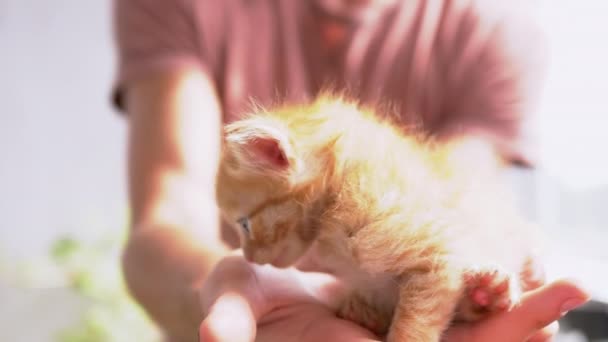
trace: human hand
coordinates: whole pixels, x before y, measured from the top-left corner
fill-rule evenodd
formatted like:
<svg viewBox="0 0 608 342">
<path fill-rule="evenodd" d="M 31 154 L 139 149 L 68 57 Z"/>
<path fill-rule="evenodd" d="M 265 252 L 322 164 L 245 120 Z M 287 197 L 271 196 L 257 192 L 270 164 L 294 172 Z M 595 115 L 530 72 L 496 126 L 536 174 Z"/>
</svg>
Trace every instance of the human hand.
<svg viewBox="0 0 608 342">
<path fill-rule="evenodd" d="M 303 272 L 293 269 L 277 269 L 270 266 L 261 266 L 248 263 L 241 256 L 232 256 L 223 260 L 209 276 L 201 293 L 201 303 L 207 315 L 199 328 L 200 341 L 302 341 L 374 341 L 380 339 L 369 331 L 349 321 L 335 317 L 335 304 L 341 292 L 340 283 L 333 277 L 324 273 Z M 448 330 L 444 342 L 504 341 L 546 341 L 557 332 L 557 321 L 564 312 L 586 302 L 589 296 L 573 282 L 560 280 L 525 293 L 520 303 L 510 311 L 498 314 L 482 321 L 471 324 L 458 324 Z M 567 309 L 564 304 L 571 304 Z"/>
<path fill-rule="evenodd" d="M 248 263 L 243 257 L 235 255 L 226 258 L 220 262 L 209 276 L 201 292 L 201 303 L 206 316 L 199 329 L 200 341 L 210 342 L 229 341 L 318 341 L 372 341 L 377 339 L 371 332 L 349 321 L 337 318 L 333 309 L 341 292 L 341 287 L 337 279 L 329 274 L 299 271 L 294 268 L 282 269 Z"/>
<path fill-rule="evenodd" d="M 567 280 L 559 280 L 524 293 L 519 303 L 509 311 L 502 312 L 478 322 L 458 324 L 449 329 L 444 340 L 448 342 L 469 342 L 483 341 L 504 342 L 521 341 L 534 342 L 549 341 L 558 331 L 557 320 L 571 310 L 583 304 L 589 300 L 589 295 L 574 282 Z"/>
</svg>

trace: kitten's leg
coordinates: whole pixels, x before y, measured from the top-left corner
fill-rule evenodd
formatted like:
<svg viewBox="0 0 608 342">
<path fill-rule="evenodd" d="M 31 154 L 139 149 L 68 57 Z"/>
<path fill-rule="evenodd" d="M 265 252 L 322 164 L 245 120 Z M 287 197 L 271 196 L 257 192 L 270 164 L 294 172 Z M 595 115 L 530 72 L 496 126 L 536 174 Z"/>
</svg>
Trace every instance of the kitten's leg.
<svg viewBox="0 0 608 342">
<path fill-rule="evenodd" d="M 393 214 L 381 215 L 382 219 L 365 226 L 350 238 L 349 243 L 353 257 L 362 270 L 371 274 L 382 274 L 390 276 L 396 281 L 398 298 L 387 337 L 387 342 L 438 342 L 452 320 L 454 310 L 462 294 L 463 285 L 462 270 L 458 263 L 458 258 L 452 257 L 451 248 L 444 242 L 444 231 L 453 225 L 452 220 L 430 215 L 425 211 L 420 217 L 408 212 L 402 212 L 399 206 Z M 415 228 L 405 229 L 404 222 L 410 222 Z"/>
<path fill-rule="evenodd" d="M 510 309 L 518 300 L 521 292 L 517 275 L 512 274 L 498 266 L 490 266 L 477 267 L 466 270 L 463 276 L 465 289 L 462 297 L 456 309 L 456 319 L 466 321 L 476 321 L 492 313 Z"/>
<path fill-rule="evenodd" d="M 376 334 L 381 336 L 386 334 L 391 321 L 392 313 L 390 312 L 382 312 L 373 306 L 369 304 L 365 297 L 355 291 L 343 302 L 338 313 L 339 317 L 352 321 L 370 330 Z"/>
<path fill-rule="evenodd" d="M 415 274 L 402 284 L 399 291 L 399 299 L 387 338 L 387 342 L 438 342 L 451 321 L 453 313 L 460 291 L 455 287 L 448 274 L 434 270 L 432 274 Z"/>
</svg>

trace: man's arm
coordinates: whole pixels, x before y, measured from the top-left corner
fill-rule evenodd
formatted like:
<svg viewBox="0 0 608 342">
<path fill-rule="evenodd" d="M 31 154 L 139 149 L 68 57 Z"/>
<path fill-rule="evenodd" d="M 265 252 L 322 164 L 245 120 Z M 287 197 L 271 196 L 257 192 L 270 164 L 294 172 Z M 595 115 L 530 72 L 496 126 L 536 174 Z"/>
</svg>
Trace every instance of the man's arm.
<svg viewBox="0 0 608 342">
<path fill-rule="evenodd" d="M 124 273 L 130 292 L 173 339 L 184 340 L 195 340 L 199 324 L 203 318 L 198 291 L 206 275 L 227 250 L 219 236 L 219 218 L 214 199 L 215 176 L 220 148 L 221 111 L 212 84 L 205 74 L 194 68 L 183 68 L 179 70 L 160 73 L 133 82 L 126 87 L 126 106 L 129 122 L 129 143 L 128 157 L 130 202 L 132 210 L 132 229 L 123 259 Z"/>
</svg>

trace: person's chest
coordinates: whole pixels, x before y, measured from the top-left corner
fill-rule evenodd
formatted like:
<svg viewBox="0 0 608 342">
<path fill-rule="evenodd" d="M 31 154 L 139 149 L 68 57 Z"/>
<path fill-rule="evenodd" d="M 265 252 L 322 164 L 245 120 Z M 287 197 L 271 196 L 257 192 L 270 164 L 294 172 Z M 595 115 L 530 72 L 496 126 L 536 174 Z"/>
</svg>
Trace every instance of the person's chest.
<svg viewBox="0 0 608 342">
<path fill-rule="evenodd" d="M 214 67 L 214 75 L 225 112 L 225 121 L 231 121 L 245 114 L 255 105 L 270 107 L 275 103 L 308 101 L 322 92 L 333 92 L 351 97 L 368 105 L 381 106 L 396 115 L 406 124 L 425 125 L 435 120 L 441 111 L 442 79 L 441 66 L 433 55 L 434 51 L 420 40 L 429 37 L 420 37 L 420 21 L 403 10 L 385 13 L 381 19 L 369 24 L 348 28 L 341 41 L 331 49 L 324 45 L 325 38 L 342 34 L 334 27 L 328 26 L 302 2 L 290 1 L 256 1 L 247 10 L 239 11 L 232 16 L 222 49 L 222 62 Z"/>
</svg>

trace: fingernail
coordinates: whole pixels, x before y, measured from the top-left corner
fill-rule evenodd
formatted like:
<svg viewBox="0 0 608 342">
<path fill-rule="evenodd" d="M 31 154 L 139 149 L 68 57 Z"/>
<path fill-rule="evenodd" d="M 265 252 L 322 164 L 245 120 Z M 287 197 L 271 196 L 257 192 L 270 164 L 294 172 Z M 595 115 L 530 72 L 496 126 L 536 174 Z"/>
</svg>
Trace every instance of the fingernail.
<svg viewBox="0 0 608 342">
<path fill-rule="evenodd" d="M 561 310 L 562 315 L 566 314 L 567 312 L 580 306 L 584 304 L 587 300 L 584 298 L 573 298 L 565 301 L 562 305 L 560 310 Z"/>
</svg>

